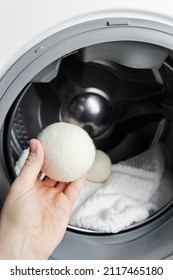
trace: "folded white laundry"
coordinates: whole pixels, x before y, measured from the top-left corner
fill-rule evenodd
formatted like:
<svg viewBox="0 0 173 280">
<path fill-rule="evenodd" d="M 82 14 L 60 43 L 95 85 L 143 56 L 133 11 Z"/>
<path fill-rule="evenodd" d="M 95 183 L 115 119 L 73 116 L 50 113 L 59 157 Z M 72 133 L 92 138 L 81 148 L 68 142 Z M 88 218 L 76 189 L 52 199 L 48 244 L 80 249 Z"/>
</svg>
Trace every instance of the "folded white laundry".
<svg viewBox="0 0 173 280">
<path fill-rule="evenodd" d="M 86 182 L 74 206 L 72 215 L 70 221 L 70 225 L 78 227 L 107 232 L 111 233 L 115 233 L 126 228 L 135 223 L 145 220 L 149 216 L 151 211 L 157 211 L 157 201 L 153 201 L 153 197 L 157 191 L 164 173 L 165 163 L 165 159 L 161 147 L 158 145 L 133 158 L 120 163 L 112 165 L 112 176 L 103 184 L 97 184 L 89 182 Z"/>
<path fill-rule="evenodd" d="M 112 165 L 112 173 L 110 178 L 104 183 L 94 183 L 86 181 L 74 205 L 70 221 L 70 225 L 77 227 L 110 233 L 115 233 L 125 229 L 135 223 L 140 222 L 148 218 L 150 214 L 162 207 L 170 200 L 173 198 L 173 189 L 171 185 L 173 177 L 165 168 L 165 158 L 161 144 L 151 148 L 145 152 L 135 157 L 119 163 Z M 18 175 L 28 155 L 29 150 L 27 148 L 16 163 L 15 168 L 16 174 Z"/>
</svg>

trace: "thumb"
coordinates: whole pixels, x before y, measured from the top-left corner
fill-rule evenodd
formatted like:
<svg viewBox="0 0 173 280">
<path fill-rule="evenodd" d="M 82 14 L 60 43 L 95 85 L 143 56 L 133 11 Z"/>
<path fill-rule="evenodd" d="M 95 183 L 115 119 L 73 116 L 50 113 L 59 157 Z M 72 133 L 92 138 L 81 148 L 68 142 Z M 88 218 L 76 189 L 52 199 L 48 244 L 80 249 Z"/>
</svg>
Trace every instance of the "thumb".
<svg viewBox="0 0 173 280">
<path fill-rule="evenodd" d="M 18 176 L 14 182 L 13 185 L 20 188 L 31 189 L 33 186 L 37 178 L 43 164 L 44 158 L 44 153 L 42 145 L 38 140 L 34 139 L 31 139 L 29 145 L 30 143 L 30 148 L 28 158 L 27 158 L 25 163 Z"/>
</svg>

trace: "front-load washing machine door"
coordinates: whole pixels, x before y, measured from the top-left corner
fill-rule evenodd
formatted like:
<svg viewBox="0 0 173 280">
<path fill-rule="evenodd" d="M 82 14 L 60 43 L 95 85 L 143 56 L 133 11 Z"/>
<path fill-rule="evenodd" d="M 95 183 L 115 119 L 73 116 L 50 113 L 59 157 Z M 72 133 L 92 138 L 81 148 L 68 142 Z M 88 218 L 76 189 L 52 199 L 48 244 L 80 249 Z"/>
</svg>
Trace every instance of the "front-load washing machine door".
<svg viewBox="0 0 173 280">
<path fill-rule="evenodd" d="M 98 147 L 106 152 L 114 164 L 139 154 L 158 143 L 162 143 L 169 150 L 170 158 L 169 168 L 171 173 L 172 163 L 172 116 L 173 64 L 172 60 L 173 40 L 173 21 L 170 14 L 170 9 L 165 10 L 160 4 L 156 11 L 153 0 L 147 14 L 144 4 L 137 3 L 128 10 L 124 1 L 121 5 L 108 1 L 100 3 L 94 0 L 91 6 L 81 7 L 79 1 L 72 1 L 73 9 L 66 10 L 64 5 L 60 8 L 57 2 L 51 9 L 47 1 L 43 6 L 43 14 L 53 11 L 52 18 L 49 14 L 43 26 L 35 26 L 26 18 L 21 34 L 17 33 L 16 53 L 8 44 L 14 37 L 8 38 L 4 36 L 3 46 L 5 55 L 2 59 L 0 89 L 1 98 L 0 103 L 1 120 L 0 153 L 1 191 L 0 195 L 3 202 L 12 182 L 16 176 L 15 166 L 24 149 L 28 147 L 29 139 L 36 137 L 41 130 L 52 122 L 63 121 L 73 123 L 86 129 Z M 62 243 L 52 254 L 52 258 L 72 259 L 160 259 L 169 257 L 173 254 L 172 235 L 172 196 L 165 200 L 161 208 L 143 222 L 135 224 L 115 234 L 95 231 L 84 228 L 77 228 L 69 225 Z M 94 115 L 87 105 L 91 101 L 96 103 L 99 110 Z M 41 6 L 30 13 L 38 17 Z M 25 33 L 28 26 L 28 36 L 33 40 L 28 41 Z M 41 24 L 44 16 L 40 16 Z M 138 14 L 135 12 L 138 6 Z M 77 114 L 81 108 L 85 108 Z"/>
</svg>

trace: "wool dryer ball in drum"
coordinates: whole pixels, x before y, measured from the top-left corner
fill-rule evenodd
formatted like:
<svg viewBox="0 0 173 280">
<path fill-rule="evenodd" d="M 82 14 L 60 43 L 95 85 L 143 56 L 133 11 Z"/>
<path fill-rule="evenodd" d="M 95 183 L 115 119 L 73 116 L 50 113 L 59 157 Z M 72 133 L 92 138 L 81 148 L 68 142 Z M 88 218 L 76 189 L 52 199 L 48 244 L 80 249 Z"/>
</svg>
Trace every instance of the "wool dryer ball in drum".
<svg viewBox="0 0 173 280">
<path fill-rule="evenodd" d="M 97 183 L 105 182 L 110 176 L 112 171 L 112 164 L 110 159 L 108 155 L 102 151 L 100 150 L 96 150 L 96 154 L 94 162 L 92 166 L 88 172 L 87 179 L 89 181 L 91 181 Z"/>
<path fill-rule="evenodd" d="M 44 164 L 43 163 L 42 171 L 49 177 L 57 181 L 66 182 L 70 182 L 75 180 L 82 176 L 85 172 L 89 170 L 93 163 L 95 158 L 95 147 L 92 140 L 88 134 L 85 130 L 73 124 L 61 122 L 59 122 L 50 125 L 42 131 L 38 137 L 38 140 L 42 143 L 45 155 Z"/>
</svg>

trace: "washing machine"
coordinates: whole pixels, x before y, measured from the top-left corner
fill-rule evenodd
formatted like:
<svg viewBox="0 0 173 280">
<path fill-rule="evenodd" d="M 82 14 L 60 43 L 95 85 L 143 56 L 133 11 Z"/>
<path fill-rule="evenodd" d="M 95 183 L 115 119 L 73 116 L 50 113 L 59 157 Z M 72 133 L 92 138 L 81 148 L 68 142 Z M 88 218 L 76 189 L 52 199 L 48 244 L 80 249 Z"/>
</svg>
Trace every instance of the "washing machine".
<svg viewBox="0 0 173 280">
<path fill-rule="evenodd" d="M 14 167 L 23 150 L 28 147 L 29 139 L 36 137 L 43 128 L 52 123 L 61 121 L 73 123 L 86 129 L 98 147 L 109 155 L 114 164 L 139 154 L 157 143 L 163 143 L 169 151 L 170 163 L 170 170 L 172 170 L 173 146 L 173 13 L 170 0 L 160 1 L 150 0 L 149 2 L 133 0 L 126 1 L 98 0 L 81 1 L 77 0 L 51 1 L 43 0 L 31 1 L 14 0 L 1 0 L 0 19 L 0 165 L 0 202 L 2 207 L 5 198 L 16 175 Z M 153 215 L 141 223 L 135 224 L 115 234 L 89 230 L 68 226 L 63 240 L 51 255 L 53 259 L 173 259 L 173 202 L 171 196 L 169 201 Z M 91 103 L 96 104 L 97 110 L 93 111 Z"/>
</svg>

